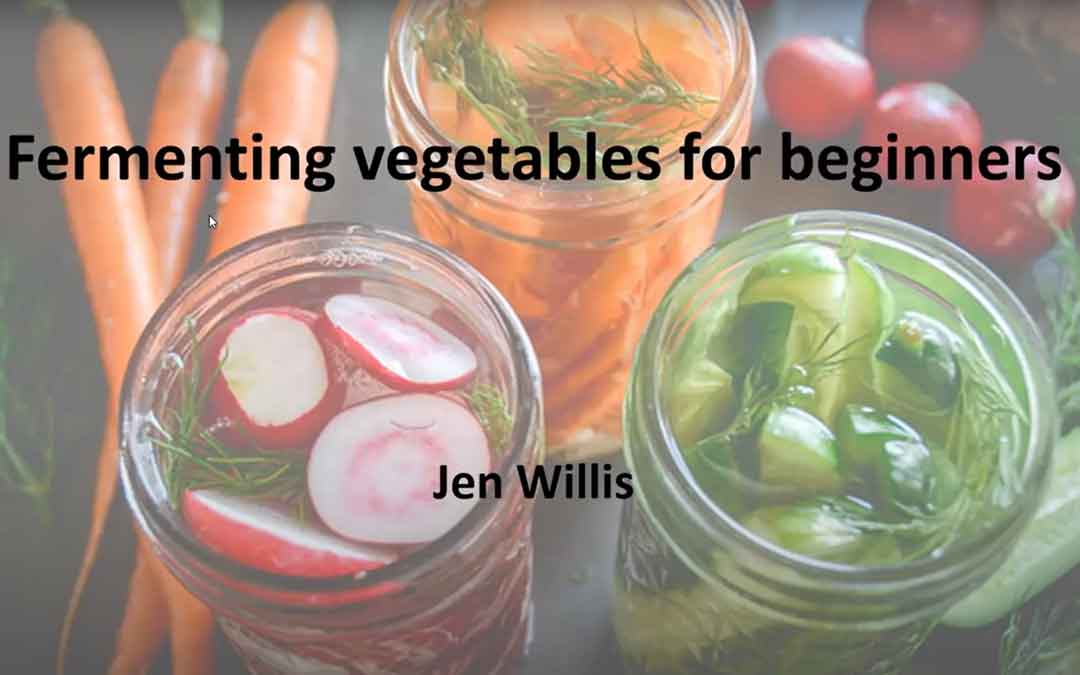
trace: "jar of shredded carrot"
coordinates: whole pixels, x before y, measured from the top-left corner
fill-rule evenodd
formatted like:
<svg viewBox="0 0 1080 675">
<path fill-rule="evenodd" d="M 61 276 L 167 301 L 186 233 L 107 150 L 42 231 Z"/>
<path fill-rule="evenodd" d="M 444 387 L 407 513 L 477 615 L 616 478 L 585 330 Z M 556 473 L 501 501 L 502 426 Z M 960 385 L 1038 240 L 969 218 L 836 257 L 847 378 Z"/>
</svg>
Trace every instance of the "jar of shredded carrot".
<svg viewBox="0 0 1080 675">
<path fill-rule="evenodd" d="M 436 146 L 487 148 L 496 137 L 512 148 L 530 145 L 546 149 L 551 131 L 584 154 L 618 145 L 634 150 L 655 145 L 661 170 L 657 179 L 500 180 L 488 174 L 478 180 L 456 180 L 443 192 L 424 191 L 418 182 L 410 183 L 412 215 L 419 234 L 471 262 L 500 289 L 523 320 L 541 361 L 550 453 L 563 458 L 596 456 L 619 448 L 623 394 L 636 343 L 649 316 L 676 275 L 714 240 L 726 184 L 701 176 L 687 181 L 677 148 L 691 130 L 702 133 L 702 146 L 725 145 L 739 153 L 749 134 L 755 77 L 755 58 L 748 21 L 738 0 L 484 0 L 471 2 L 402 0 L 392 22 L 386 77 L 389 126 L 394 142 L 421 149 Z M 595 147 L 585 140 L 595 131 Z"/>
</svg>

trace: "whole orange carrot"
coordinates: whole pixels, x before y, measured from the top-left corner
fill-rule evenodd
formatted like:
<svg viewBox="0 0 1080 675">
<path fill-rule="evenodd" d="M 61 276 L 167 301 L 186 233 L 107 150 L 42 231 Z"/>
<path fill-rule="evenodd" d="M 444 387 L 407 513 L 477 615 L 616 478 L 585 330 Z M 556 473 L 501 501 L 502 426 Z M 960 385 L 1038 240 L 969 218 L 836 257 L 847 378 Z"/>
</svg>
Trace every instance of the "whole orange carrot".
<svg viewBox="0 0 1080 675">
<path fill-rule="evenodd" d="M 62 633 L 57 667 L 62 670 L 66 644 L 74 614 L 99 546 L 109 506 L 116 490 L 118 445 L 115 423 L 118 413 L 120 389 L 128 358 L 143 328 L 163 297 L 158 259 L 150 238 L 144 201 L 138 183 L 88 174 L 84 180 L 65 179 L 61 185 L 72 237 L 82 263 L 86 288 L 96 322 L 108 393 L 107 418 L 92 506 L 89 538 Z M 104 49 L 87 25 L 69 16 L 61 3 L 53 3 L 54 14 L 39 36 L 37 47 L 37 78 L 49 129 L 56 144 L 69 148 L 79 144 L 133 145 L 123 108 Z"/>
<path fill-rule="evenodd" d="M 302 154 L 307 148 L 324 143 L 327 135 L 338 57 L 337 37 L 332 11 L 321 0 L 292 0 L 277 12 L 261 33 L 246 68 L 237 104 L 235 136 L 246 144 L 256 132 L 262 134 L 264 144 L 296 146 Z M 211 238 L 210 256 L 216 255 L 259 234 L 304 222 L 311 194 L 300 182 L 249 179 L 240 181 L 226 180 L 218 199 L 220 224 Z"/>
<path fill-rule="evenodd" d="M 187 34 L 173 50 L 161 76 L 151 114 L 147 145 L 152 153 L 168 145 L 184 148 L 214 143 L 226 92 L 228 56 L 220 44 L 224 12 L 221 0 L 179 0 L 187 24 Z M 210 669 L 212 621 L 209 611 L 188 595 L 157 560 L 141 533 L 137 533 L 139 540 L 124 616 L 117 634 L 116 648 L 108 675 L 135 675 L 147 672 L 169 632 L 174 646 L 174 671 L 206 672 Z M 166 289 L 171 289 L 184 277 L 194 240 L 196 215 L 206 194 L 206 180 L 167 181 L 154 174 L 145 186 L 148 220 L 160 258 L 162 279 Z"/>
<path fill-rule="evenodd" d="M 144 538 L 139 537 L 136 552 L 136 560 L 129 586 L 127 605 L 118 634 L 117 647 L 107 675 L 139 674 L 146 673 L 156 656 L 167 635 L 169 621 L 167 600 L 158 580 L 154 564 L 155 558 L 153 552 L 147 550 L 148 544 Z"/>
<path fill-rule="evenodd" d="M 160 78 L 150 120 L 147 145 L 150 153 L 170 145 L 185 149 L 198 145 L 207 145 L 215 142 L 226 92 L 228 64 L 227 55 L 220 45 L 223 9 L 221 0 L 180 0 L 189 34 L 176 45 Z M 207 180 L 165 180 L 154 174 L 144 187 L 149 224 L 160 258 L 163 280 L 170 289 L 180 281 L 187 267 L 196 229 L 197 214 L 206 194 Z"/>
</svg>

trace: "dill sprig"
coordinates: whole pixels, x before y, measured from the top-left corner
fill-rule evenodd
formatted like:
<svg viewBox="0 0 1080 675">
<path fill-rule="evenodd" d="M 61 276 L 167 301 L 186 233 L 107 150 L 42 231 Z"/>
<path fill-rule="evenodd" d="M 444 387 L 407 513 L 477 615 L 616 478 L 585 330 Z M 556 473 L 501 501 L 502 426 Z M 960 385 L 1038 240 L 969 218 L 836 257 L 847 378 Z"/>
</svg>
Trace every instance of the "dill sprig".
<svg viewBox="0 0 1080 675">
<path fill-rule="evenodd" d="M 56 466 L 53 402 L 50 396 L 38 386 L 13 381 L 15 358 L 21 363 L 37 364 L 38 358 L 26 348 L 40 348 L 47 343 L 51 316 L 45 311 L 34 311 L 27 317 L 22 315 L 16 323 L 15 314 L 26 308 L 15 307 L 14 286 L 16 273 L 13 259 L 0 255 L 0 487 L 30 499 L 43 524 L 48 525 L 51 521 L 50 499 Z M 27 332 L 15 336 L 17 324 Z"/>
<path fill-rule="evenodd" d="M 738 412 L 723 432 L 709 440 L 711 444 L 721 439 L 721 446 L 734 444 L 754 434 L 769 413 L 776 408 L 797 403 L 805 391 L 837 371 L 852 358 L 849 353 L 856 345 L 874 336 L 860 336 L 828 352 L 829 344 L 841 328 L 840 324 L 835 324 L 827 331 L 803 361 L 786 367 L 778 375 L 773 373 L 769 364 L 761 361 L 756 362 L 746 373 L 739 394 Z"/>
<path fill-rule="evenodd" d="M 1000 675 L 1042 675 L 1046 673 L 1059 673 L 1075 672 L 1080 658 L 1080 600 L 1070 593 L 1060 594 L 1045 591 L 1038 599 L 1011 614 L 1000 641 L 998 658 Z"/>
<path fill-rule="evenodd" d="M 1044 284 L 1041 290 L 1048 326 L 1050 355 L 1058 386 L 1058 403 L 1065 432 L 1080 418 L 1080 255 L 1072 228 L 1059 229 L 1053 228 L 1057 238 L 1054 254 L 1058 270 L 1053 283 Z"/>
<path fill-rule="evenodd" d="M 560 93 L 535 112 L 539 123 L 554 131 L 564 132 L 573 137 L 584 138 L 589 131 L 604 131 L 608 133 L 603 142 L 608 145 L 620 144 L 630 147 L 649 145 L 662 146 L 695 122 L 706 121 L 700 107 L 718 101 L 713 97 L 686 90 L 656 59 L 641 37 L 635 24 L 635 35 L 640 53 L 640 60 L 635 69 L 623 72 L 611 63 L 602 71 L 591 71 L 566 62 L 547 50 L 529 46 L 521 50 L 530 57 L 531 86 Z M 679 109 L 692 115 L 681 123 L 651 134 L 640 133 L 647 123 L 660 114 L 671 109 Z M 616 117 L 627 113 L 633 113 L 623 119 Z"/>
<path fill-rule="evenodd" d="M 501 393 L 496 387 L 486 384 L 479 384 L 465 395 L 470 408 L 484 430 L 487 436 L 491 451 L 495 456 L 507 451 L 513 427 L 513 418 L 508 409 Z"/>
<path fill-rule="evenodd" d="M 595 132 L 598 149 L 618 144 L 632 148 L 647 145 L 663 145 L 696 121 L 704 121 L 702 106 L 717 102 L 717 98 L 686 90 L 656 58 L 634 28 L 641 57 L 633 69 L 620 69 L 612 63 L 599 72 L 582 68 L 537 45 L 523 45 L 519 47 L 528 60 L 527 75 L 516 75 L 505 59 L 486 42 L 482 28 L 466 15 L 458 2 L 451 2 L 415 29 L 418 45 L 434 78 L 452 87 L 466 104 L 478 111 L 502 139 L 512 145 L 538 145 L 542 132 L 551 131 L 578 141 Z M 663 112 L 677 109 L 689 113 L 681 122 L 646 133 L 646 124 Z"/>
<path fill-rule="evenodd" d="M 444 10 L 434 13 L 428 22 L 415 28 L 415 34 L 420 49 L 434 78 L 452 87 L 462 99 L 484 117 L 504 141 L 512 145 L 538 145 L 538 136 L 529 118 L 528 102 L 521 86 L 505 59 L 488 45 L 480 27 L 466 16 L 456 2 L 451 2 Z"/>
<path fill-rule="evenodd" d="M 219 363 L 205 379 L 201 350 L 202 345 L 193 324 L 189 324 L 192 345 L 179 375 L 180 380 L 174 407 L 164 410 L 163 424 L 158 427 L 151 440 L 159 455 L 163 479 L 170 499 L 175 507 L 186 490 L 215 489 L 235 495 L 272 499 L 295 504 L 301 516 L 306 502 L 306 459 L 303 453 L 294 451 L 269 452 L 231 447 L 222 441 L 214 429 L 203 424 L 208 397 L 221 370 Z"/>
</svg>

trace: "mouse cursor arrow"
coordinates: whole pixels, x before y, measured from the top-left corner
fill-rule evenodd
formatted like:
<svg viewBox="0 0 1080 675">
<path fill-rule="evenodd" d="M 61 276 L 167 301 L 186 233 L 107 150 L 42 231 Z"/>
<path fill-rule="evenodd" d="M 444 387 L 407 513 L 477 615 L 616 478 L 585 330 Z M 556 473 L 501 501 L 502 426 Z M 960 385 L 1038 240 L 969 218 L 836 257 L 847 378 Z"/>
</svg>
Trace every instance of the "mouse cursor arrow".
<svg viewBox="0 0 1080 675">
<path fill-rule="evenodd" d="M 210 230 L 214 230 L 218 227 L 218 222 L 212 215 L 208 215 L 208 227 Z"/>
</svg>

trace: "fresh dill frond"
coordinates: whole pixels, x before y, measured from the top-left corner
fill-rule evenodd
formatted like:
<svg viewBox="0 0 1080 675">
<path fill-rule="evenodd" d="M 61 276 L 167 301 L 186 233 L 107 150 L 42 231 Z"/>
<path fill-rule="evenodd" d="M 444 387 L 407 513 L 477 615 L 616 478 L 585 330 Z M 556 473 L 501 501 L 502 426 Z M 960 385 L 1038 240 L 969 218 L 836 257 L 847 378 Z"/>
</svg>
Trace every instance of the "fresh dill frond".
<svg viewBox="0 0 1080 675">
<path fill-rule="evenodd" d="M 191 347 L 184 361 L 174 407 L 165 410 L 162 415 L 163 423 L 153 434 L 151 441 L 158 453 L 164 482 L 170 499 L 176 507 L 186 490 L 215 489 L 235 495 L 271 499 L 297 504 L 301 510 L 306 492 L 306 459 L 304 453 L 297 451 L 264 452 L 258 449 L 238 449 L 225 444 L 214 429 L 204 426 L 203 420 L 208 398 L 216 379 L 220 374 L 220 365 L 216 366 L 204 382 L 201 345 L 193 323 L 189 323 Z"/>
<path fill-rule="evenodd" d="M 496 387 L 486 384 L 480 384 L 473 388 L 466 396 L 470 408 L 486 433 L 492 454 L 498 455 L 507 451 L 513 427 L 513 418 L 508 410 L 502 394 Z"/>
<path fill-rule="evenodd" d="M 40 365 L 41 353 L 48 343 L 52 316 L 48 308 L 35 305 L 30 307 L 17 303 L 15 284 L 17 273 L 14 258 L 3 254 L 0 258 L 0 486 L 10 492 L 30 498 L 43 525 L 51 524 L 51 494 L 56 470 L 55 419 L 52 397 L 39 384 L 22 381 L 29 378 L 16 378 L 15 363 L 31 368 Z"/>
<path fill-rule="evenodd" d="M 519 82 L 503 57 L 488 45 L 481 28 L 466 16 L 457 2 L 450 2 L 446 8 L 433 14 L 427 23 L 414 28 L 417 43 L 433 77 L 453 88 L 461 99 L 482 115 L 503 140 L 512 145 L 539 145 L 539 139 L 529 117 L 528 103 Z"/>
<path fill-rule="evenodd" d="M 1080 254 L 1072 228 L 1054 229 L 1058 241 L 1053 253 L 1057 268 L 1053 282 L 1043 284 L 1041 288 L 1047 323 L 1051 362 L 1054 368 L 1058 389 L 1057 397 L 1063 425 L 1063 432 L 1069 430 L 1080 418 Z"/>
<path fill-rule="evenodd" d="M 592 71 L 567 62 L 549 51 L 532 45 L 520 48 L 530 59 L 530 87 L 556 92 L 547 105 L 539 108 L 536 114 L 539 123 L 555 131 L 564 132 L 574 137 L 584 138 L 589 131 L 606 132 L 602 142 L 606 145 L 621 144 L 631 148 L 649 145 L 662 146 L 695 122 L 705 122 L 702 106 L 718 101 L 713 97 L 686 90 L 671 73 L 660 64 L 641 37 L 635 24 L 635 36 L 641 57 L 635 69 L 623 72 L 612 63 L 601 71 Z M 646 124 L 662 113 L 673 109 L 681 110 L 692 115 L 679 124 L 650 134 L 641 133 Z"/>
<path fill-rule="evenodd" d="M 1026 606 L 1012 613 L 1002 634 L 999 647 L 999 675 L 1041 675 L 1045 673 L 1057 673 L 1076 672 L 1075 663 L 1061 663 L 1070 659 L 1080 662 L 1080 601 L 1071 593 L 1057 593 L 1053 588 L 1044 592 Z"/>
<path fill-rule="evenodd" d="M 465 104 L 479 112 L 501 138 L 513 146 L 537 145 L 546 132 L 556 132 L 572 143 L 595 133 L 598 150 L 618 144 L 630 148 L 648 145 L 662 146 L 695 122 L 706 121 L 703 106 L 717 102 L 717 98 L 687 90 L 657 59 L 634 28 L 640 56 L 633 69 L 620 69 L 612 63 L 599 72 L 583 68 L 542 47 L 528 44 L 517 47 L 527 57 L 527 73 L 516 74 L 504 58 L 486 42 L 482 28 L 466 15 L 459 2 L 451 2 L 415 29 L 417 44 L 433 78 L 452 87 Z M 664 129 L 647 129 L 661 112 L 683 110 L 687 115 Z"/>
</svg>

